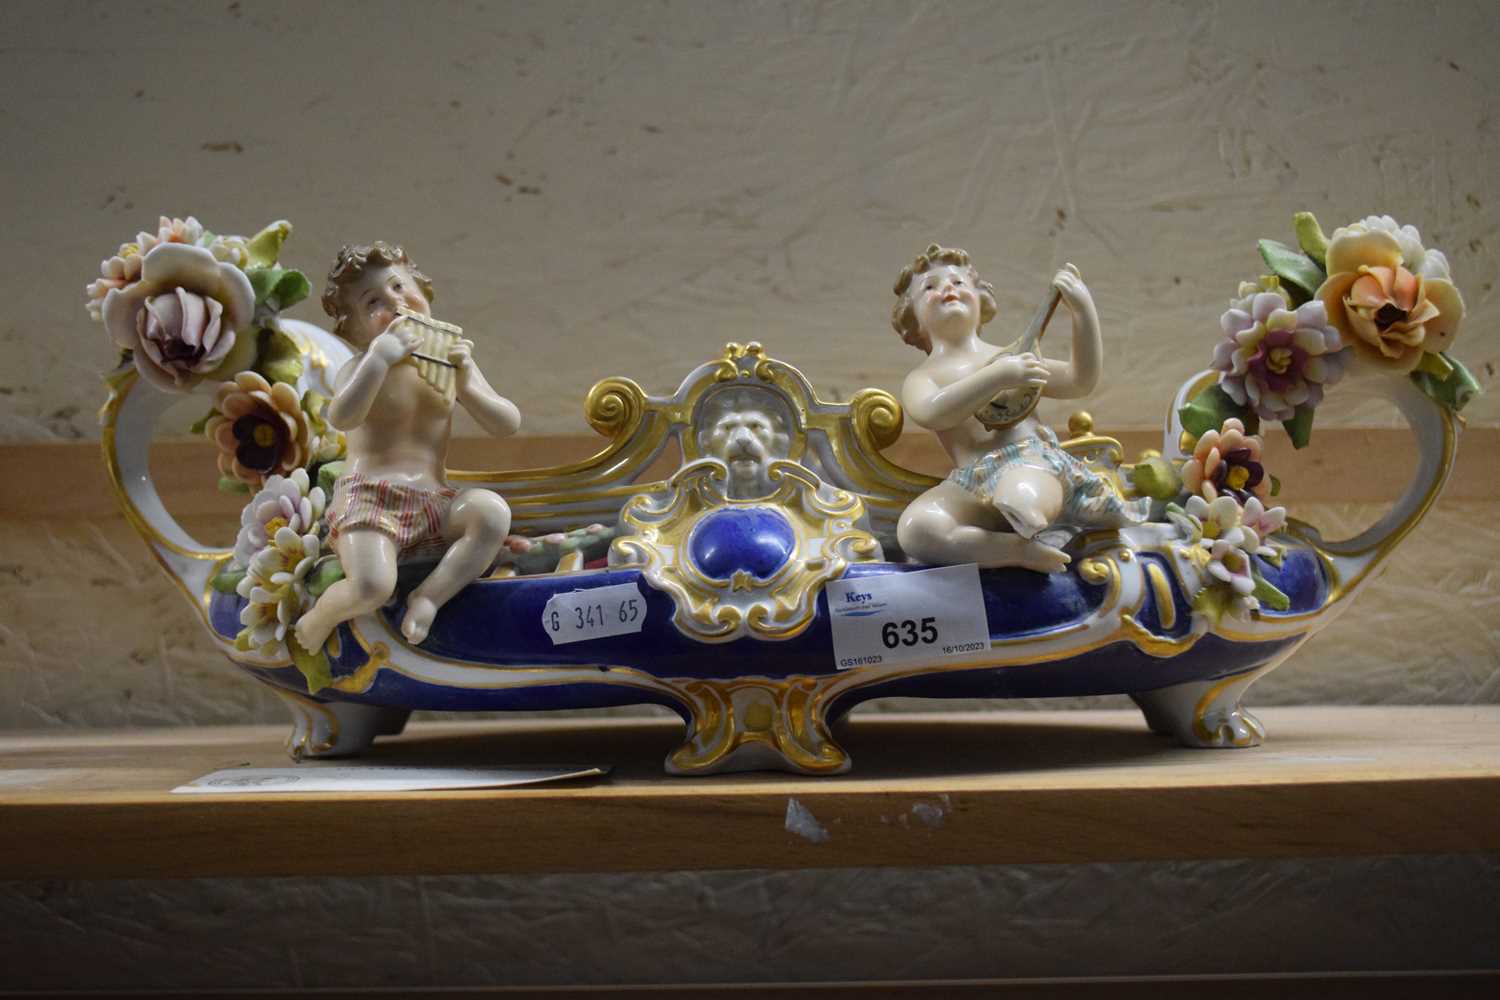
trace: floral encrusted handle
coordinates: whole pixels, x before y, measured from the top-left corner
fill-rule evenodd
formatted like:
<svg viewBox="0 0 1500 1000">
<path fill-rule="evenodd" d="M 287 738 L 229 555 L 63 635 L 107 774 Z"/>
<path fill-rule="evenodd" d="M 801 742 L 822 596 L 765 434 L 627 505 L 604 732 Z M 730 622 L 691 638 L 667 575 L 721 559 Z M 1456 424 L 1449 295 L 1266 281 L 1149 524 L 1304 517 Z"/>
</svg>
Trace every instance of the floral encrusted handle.
<svg viewBox="0 0 1500 1000">
<path fill-rule="evenodd" d="M 1290 528 L 1284 507 L 1269 505 L 1282 487 L 1262 462 L 1266 444 L 1258 433 L 1263 421 L 1280 421 L 1297 449 L 1309 445 L 1315 412 L 1327 389 L 1345 378 L 1397 405 L 1417 438 L 1419 467 L 1406 491 L 1381 520 L 1353 538 L 1331 542 L 1302 525 L 1295 529 L 1332 561 L 1340 597 L 1351 596 L 1372 567 L 1414 526 L 1435 500 L 1453 465 L 1460 410 L 1481 390 L 1472 375 L 1448 353 L 1463 319 L 1464 305 L 1442 252 L 1424 247 L 1417 229 L 1374 215 L 1325 235 L 1311 212 L 1293 217 L 1299 247 L 1260 240 L 1260 256 L 1272 273 L 1242 284 L 1222 317 L 1211 369 L 1187 380 L 1171 406 L 1163 454 L 1143 460 L 1131 470 L 1135 489 L 1153 498 L 1192 546 L 1202 549 L 1207 581 L 1193 602 L 1216 623 L 1224 613 L 1247 618 L 1263 606 L 1282 610 L 1287 600 L 1259 571 L 1263 561 L 1278 562 L 1281 549 L 1271 537 Z"/>
</svg>

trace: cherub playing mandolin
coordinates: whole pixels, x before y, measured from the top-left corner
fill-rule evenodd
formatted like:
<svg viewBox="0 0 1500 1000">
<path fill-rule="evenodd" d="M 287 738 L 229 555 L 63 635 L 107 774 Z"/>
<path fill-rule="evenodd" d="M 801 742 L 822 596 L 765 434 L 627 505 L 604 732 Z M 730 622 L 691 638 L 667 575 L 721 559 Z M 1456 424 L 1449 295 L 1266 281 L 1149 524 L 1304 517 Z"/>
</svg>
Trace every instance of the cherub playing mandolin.
<svg viewBox="0 0 1500 1000">
<path fill-rule="evenodd" d="M 1051 528 L 1122 527 L 1146 519 L 1149 500 L 1124 501 L 1106 480 L 1061 448 L 1055 434 L 1032 415 L 1037 397 L 1074 398 L 1091 393 L 1101 375 L 1102 345 L 1095 303 L 1075 268 L 1068 264 L 1054 276 L 1051 292 L 1023 339 L 1006 348 L 981 341 L 978 329 L 997 312 L 993 287 L 979 278 L 965 251 L 933 245 L 899 275 L 891 323 L 904 340 L 929 354 L 904 380 L 901 395 L 904 410 L 916 423 L 935 432 L 956 467 L 950 475 L 907 507 L 898 524 L 898 540 L 906 553 L 920 562 L 938 565 L 975 562 L 982 566 L 1020 566 L 1042 572 L 1060 572 L 1071 560 L 1061 549 L 1037 537 Z M 1044 359 L 1034 352 L 1035 344 L 1060 298 L 1073 321 L 1072 357 L 1068 362 Z"/>
<path fill-rule="evenodd" d="M 366 246 L 344 246 L 330 272 L 322 305 L 336 320 L 335 332 L 360 351 L 339 371 L 327 418 L 348 434 L 348 470 L 336 483 L 327 518 L 345 577 L 328 589 L 295 628 L 301 647 L 316 652 L 339 623 L 380 608 L 395 593 L 398 559 L 411 554 L 445 549 L 439 563 L 410 595 L 401 628 L 408 642 L 423 641 L 440 606 L 490 567 L 506 537 L 511 518 L 508 506 L 495 492 L 481 489 L 454 490 L 445 479 L 445 462 L 455 400 L 487 431 L 498 437 L 515 433 L 521 420 L 516 406 L 493 391 L 472 357 L 473 342 L 459 338 L 457 328 L 430 319 L 431 283 L 399 248 L 380 242 Z"/>
</svg>

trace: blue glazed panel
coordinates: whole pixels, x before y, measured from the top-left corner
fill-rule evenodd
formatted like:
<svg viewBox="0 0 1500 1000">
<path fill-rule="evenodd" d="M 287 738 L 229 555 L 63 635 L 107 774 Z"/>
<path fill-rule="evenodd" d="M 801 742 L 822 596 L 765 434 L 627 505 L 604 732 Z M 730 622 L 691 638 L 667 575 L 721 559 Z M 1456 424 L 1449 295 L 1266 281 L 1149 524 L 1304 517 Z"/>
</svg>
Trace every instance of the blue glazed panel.
<svg viewBox="0 0 1500 1000">
<path fill-rule="evenodd" d="M 1254 643 L 1234 642 L 1208 634 L 1190 649 L 1171 658 L 1156 658 L 1125 641 L 1055 662 L 922 675 L 858 689 L 839 699 L 830 709 L 829 719 L 839 718 L 858 703 L 884 697 L 951 698 L 1042 698 L 1136 693 L 1193 681 L 1211 680 L 1247 672 L 1269 661 L 1304 638 L 1300 635 L 1275 641 Z"/>
<path fill-rule="evenodd" d="M 721 509 L 702 518 L 689 536 L 687 546 L 692 561 L 707 579 L 718 581 L 730 581 L 737 571 L 745 571 L 758 580 L 770 580 L 795 552 L 797 540 L 795 533 L 784 515 L 769 507 Z"/>
<path fill-rule="evenodd" d="M 777 643 L 745 638 L 725 643 L 702 643 L 680 634 L 672 623 L 673 600 L 650 588 L 634 569 L 480 581 L 464 589 L 439 615 L 422 652 L 474 664 L 478 681 L 485 666 L 629 667 L 661 677 L 728 678 L 750 675 L 772 677 L 834 674 L 826 596 L 819 595 L 814 622 L 800 635 Z M 1051 663 L 943 674 L 883 685 L 852 694 L 850 703 L 895 694 L 923 697 L 1040 697 L 1130 692 L 1237 672 L 1262 661 L 1286 643 L 1234 643 L 1208 635 L 1188 652 L 1166 660 L 1152 657 L 1125 643 Z M 1021 569 L 981 570 L 980 578 L 992 638 L 1039 637 L 1089 616 L 1102 602 L 1108 587 L 1084 582 L 1075 571 L 1043 577 Z M 551 695 L 432 686 L 383 670 L 370 692 L 349 700 L 447 710 L 475 710 L 522 705 L 561 708 L 663 701 L 647 692 L 583 682 L 554 689 L 560 692 L 582 686 L 610 691 L 608 699 L 560 693 Z M 643 632 L 554 647 L 541 623 L 545 603 L 556 593 L 634 582 L 646 603 L 647 615 Z M 1291 613 L 1317 608 L 1329 589 L 1315 552 L 1289 548 L 1282 567 L 1264 566 L 1265 573 L 1292 599 Z M 210 622 L 221 635 L 231 638 L 239 631 L 238 613 L 245 603 L 239 596 L 213 593 L 209 605 Z M 1189 630 L 1189 608 L 1169 572 L 1177 618 L 1173 631 L 1162 631 L 1151 591 L 1138 620 L 1157 634 L 1179 636 Z M 347 625 L 341 625 L 339 655 L 330 658 L 334 677 L 348 676 L 369 660 Z M 880 563 L 851 565 L 846 579 L 920 571 L 923 567 Z M 301 677 L 293 668 L 264 672 L 279 685 L 302 690 Z M 402 601 L 379 612 L 394 634 L 405 611 Z M 402 573 L 403 595 L 425 574 Z M 366 636 L 368 641 L 398 642 L 390 635 Z"/>
<path fill-rule="evenodd" d="M 1315 551 L 1302 545 L 1286 546 L 1282 563 L 1279 567 L 1258 556 L 1253 557 L 1257 569 L 1266 580 L 1288 596 L 1290 605 L 1286 611 L 1278 612 L 1262 607 L 1261 617 L 1273 619 L 1279 615 L 1291 615 L 1317 610 L 1327 602 L 1330 584 L 1322 562 Z"/>
</svg>

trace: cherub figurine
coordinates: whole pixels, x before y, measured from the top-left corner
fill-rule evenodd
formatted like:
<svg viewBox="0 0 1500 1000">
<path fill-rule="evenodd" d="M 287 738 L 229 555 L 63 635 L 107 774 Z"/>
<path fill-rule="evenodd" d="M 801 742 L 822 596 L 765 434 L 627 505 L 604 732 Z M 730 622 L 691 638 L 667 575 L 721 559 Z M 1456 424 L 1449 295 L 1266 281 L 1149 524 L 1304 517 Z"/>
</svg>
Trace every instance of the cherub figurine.
<svg viewBox="0 0 1500 1000">
<path fill-rule="evenodd" d="M 366 246 L 343 246 L 329 274 L 321 304 L 336 321 L 335 332 L 359 351 L 339 372 L 327 415 L 333 425 L 347 432 L 348 469 L 337 481 L 329 508 L 330 533 L 346 577 L 329 588 L 295 626 L 296 639 L 305 650 L 317 651 L 338 624 L 383 606 L 395 592 L 398 559 L 416 553 L 447 548 L 438 564 L 409 597 L 401 631 L 412 644 L 424 640 L 438 609 L 465 585 L 483 575 L 496 558 L 512 521 L 509 506 L 494 492 L 482 489 L 454 490 L 445 479 L 445 464 L 455 400 L 488 432 L 498 437 L 513 434 L 521 424 L 518 408 L 493 390 L 472 358 L 473 342 L 454 336 L 442 356 L 423 359 L 426 371 L 451 370 L 451 387 L 423 376 L 413 355 L 424 347 L 423 318 L 430 318 L 432 284 L 400 248 L 379 241 Z"/>
<path fill-rule="evenodd" d="M 1055 274 L 1052 285 L 1073 318 L 1072 361 L 1062 362 L 981 341 L 978 328 L 997 313 L 993 287 L 979 278 L 965 251 L 933 245 L 900 273 L 891 323 L 904 340 L 930 355 L 904 379 L 901 403 L 914 422 L 935 432 L 956 467 L 947 478 L 912 502 L 899 519 L 897 537 L 905 553 L 919 561 L 937 565 L 976 562 L 982 566 L 1019 566 L 1042 572 L 1060 572 L 1071 561 L 1066 552 L 1036 537 L 1051 528 L 1121 527 L 1145 520 L 1150 500 L 1124 501 L 1104 478 L 1061 448 L 1055 433 L 1030 414 L 1007 426 L 988 426 L 975 416 L 1000 394 L 1029 388 L 1053 398 L 1081 398 L 1095 388 L 1101 372 L 1102 343 L 1095 305 L 1076 268 L 1069 264 Z"/>
</svg>

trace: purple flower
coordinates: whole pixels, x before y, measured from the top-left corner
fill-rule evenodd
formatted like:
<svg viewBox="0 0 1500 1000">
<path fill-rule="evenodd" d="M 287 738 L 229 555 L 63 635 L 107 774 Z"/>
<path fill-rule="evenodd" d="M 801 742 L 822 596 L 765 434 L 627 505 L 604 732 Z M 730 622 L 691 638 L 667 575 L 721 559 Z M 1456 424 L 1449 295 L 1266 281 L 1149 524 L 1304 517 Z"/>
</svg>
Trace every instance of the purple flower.
<svg viewBox="0 0 1500 1000">
<path fill-rule="evenodd" d="M 1280 291 L 1255 291 L 1255 286 L 1242 285 L 1243 298 L 1233 301 L 1220 320 L 1226 338 L 1217 344 L 1211 367 L 1221 372 L 1220 385 L 1235 402 L 1251 407 L 1262 419 L 1279 421 L 1292 418 L 1298 406 L 1316 407 L 1322 401 L 1324 386 L 1335 383 L 1343 374 L 1346 356 L 1339 332 L 1329 324 L 1324 304 L 1315 299 L 1293 309 Z"/>
</svg>

